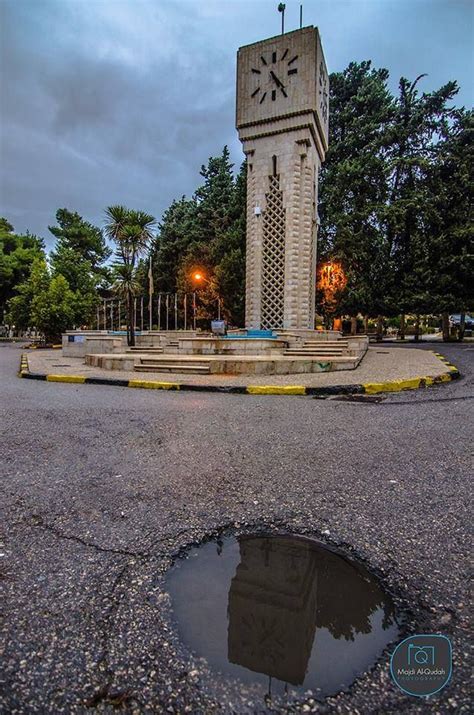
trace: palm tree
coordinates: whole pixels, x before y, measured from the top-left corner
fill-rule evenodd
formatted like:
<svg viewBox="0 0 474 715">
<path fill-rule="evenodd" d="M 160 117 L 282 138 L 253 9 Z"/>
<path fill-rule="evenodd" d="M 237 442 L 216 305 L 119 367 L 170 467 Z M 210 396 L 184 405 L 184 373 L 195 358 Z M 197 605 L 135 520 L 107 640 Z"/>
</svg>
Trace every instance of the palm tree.
<svg viewBox="0 0 474 715">
<path fill-rule="evenodd" d="M 114 242 L 116 247 L 115 255 L 119 262 L 114 265 L 115 279 L 114 289 L 126 299 L 127 307 L 127 342 L 129 346 L 135 346 L 134 299 L 139 289 L 136 277 L 136 271 L 138 258 L 145 253 L 152 238 L 152 233 L 155 222 L 154 217 L 142 211 L 130 210 L 120 205 L 107 207 L 105 231 L 108 238 Z"/>
<path fill-rule="evenodd" d="M 135 297 L 139 292 L 141 287 L 135 276 L 136 271 L 126 264 L 114 263 L 112 270 L 112 274 L 113 278 L 112 289 L 127 306 L 127 345 L 134 345 L 135 315 L 133 302 Z"/>
</svg>

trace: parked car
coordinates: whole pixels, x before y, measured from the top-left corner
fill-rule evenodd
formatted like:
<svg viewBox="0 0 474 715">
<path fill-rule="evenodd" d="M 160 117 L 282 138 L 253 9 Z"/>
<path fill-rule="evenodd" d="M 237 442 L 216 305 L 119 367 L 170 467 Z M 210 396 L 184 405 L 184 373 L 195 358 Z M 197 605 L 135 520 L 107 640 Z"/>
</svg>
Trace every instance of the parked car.
<svg viewBox="0 0 474 715">
<path fill-rule="evenodd" d="M 452 327 L 459 327 L 461 322 L 461 314 L 454 314 L 449 316 L 449 322 Z M 474 319 L 471 315 L 467 314 L 465 316 L 465 329 L 474 329 Z"/>
</svg>

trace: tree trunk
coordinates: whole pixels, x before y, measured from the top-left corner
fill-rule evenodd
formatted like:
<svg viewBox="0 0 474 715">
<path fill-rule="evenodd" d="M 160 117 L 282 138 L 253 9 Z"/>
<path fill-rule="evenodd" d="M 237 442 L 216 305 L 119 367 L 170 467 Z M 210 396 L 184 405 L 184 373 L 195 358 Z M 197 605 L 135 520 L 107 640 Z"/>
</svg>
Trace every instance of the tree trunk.
<svg viewBox="0 0 474 715">
<path fill-rule="evenodd" d="M 351 317 L 351 327 L 350 334 L 352 335 L 356 335 L 357 333 L 357 317 Z"/>
<path fill-rule="evenodd" d="M 383 339 L 383 316 L 378 314 L 377 318 L 376 339 L 377 342 L 381 342 Z"/>
<path fill-rule="evenodd" d="M 449 315 L 447 312 L 443 312 L 442 315 L 442 329 L 443 341 L 445 342 L 449 342 L 450 335 L 449 334 Z"/>
<path fill-rule="evenodd" d="M 366 316 L 364 316 L 364 331 L 367 336 L 368 333 L 368 324 L 369 318 L 366 314 Z"/>
<path fill-rule="evenodd" d="M 417 313 L 415 321 L 415 331 L 414 338 L 415 342 L 418 342 L 420 338 L 420 317 Z"/>
<path fill-rule="evenodd" d="M 406 334 L 405 318 L 405 314 L 403 312 L 400 316 L 400 324 L 399 337 L 401 340 L 405 340 Z"/>
<path fill-rule="evenodd" d="M 460 315 L 460 324 L 458 332 L 458 340 L 463 342 L 465 330 L 465 319 L 466 315 L 463 311 Z"/>
</svg>

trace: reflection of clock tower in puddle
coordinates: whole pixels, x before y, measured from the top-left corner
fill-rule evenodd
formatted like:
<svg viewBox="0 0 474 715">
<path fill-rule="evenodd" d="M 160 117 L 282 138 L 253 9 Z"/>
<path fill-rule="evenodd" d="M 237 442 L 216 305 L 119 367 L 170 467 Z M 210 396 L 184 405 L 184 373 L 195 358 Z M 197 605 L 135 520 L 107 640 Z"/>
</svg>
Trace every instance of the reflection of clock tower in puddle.
<svg viewBox="0 0 474 715">
<path fill-rule="evenodd" d="M 317 613 L 316 607 L 318 556 L 305 542 L 283 537 L 274 537 L 269 539 L 242 537 L 239 542 L 241 559 L 231 583 L 228 605 L 228 658 L 230 662 L 294 685 L 302 684 L 306 674 L 315 634 Z"/>
<path fill-rule="evenodd" d="M 246 328 L 273 328 L 314 329 L 315 282 L 316 278 L 317 188 L 318 171 L 327 147 L 328 129 L 328 76 L 318 31 L 312 26 L 240 48 L 237 65 L 237 127 L 248 162 L 246 290 Z"/>
</svg>

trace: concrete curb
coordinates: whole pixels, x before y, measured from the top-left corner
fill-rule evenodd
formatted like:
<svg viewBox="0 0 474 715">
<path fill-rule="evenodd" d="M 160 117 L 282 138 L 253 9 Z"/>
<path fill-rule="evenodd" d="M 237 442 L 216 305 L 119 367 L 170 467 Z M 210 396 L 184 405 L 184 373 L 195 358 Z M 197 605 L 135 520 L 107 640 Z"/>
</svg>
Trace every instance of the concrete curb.
<svg viewBox="0 0 474 715">
<path fill-rule="evenodd" d="M 91 377 L 79 375 L 69 375 L 34 373 L 30 372 L 27 355 L 21 354 L 19 377 L 34 380 L 78 384 L 88 384 L 146 389 L 152 389 L 178 391 L 209 392 L 235 394 L 318 396 L 323 397 L 342 394 L 366 394 L 371 395 L 386 392 L 397 392 L 424 388 L 449 382 L 460 377 L 459 371 L 442 355 L 432 351 L 449 370 L 437 376 L 423 376 L 407 379 L 387 381 L 376 383 L 347 384 L 330 386 L 314 387 L 299 385 L 231 386 L 191 384 L 134 379 L 130 380 L 113 378 Z"/>
</svg>

